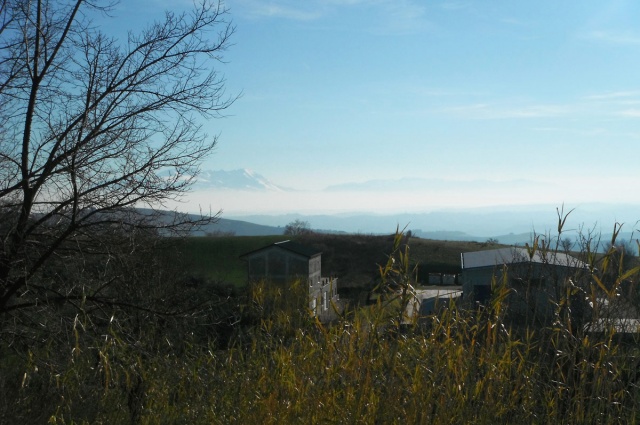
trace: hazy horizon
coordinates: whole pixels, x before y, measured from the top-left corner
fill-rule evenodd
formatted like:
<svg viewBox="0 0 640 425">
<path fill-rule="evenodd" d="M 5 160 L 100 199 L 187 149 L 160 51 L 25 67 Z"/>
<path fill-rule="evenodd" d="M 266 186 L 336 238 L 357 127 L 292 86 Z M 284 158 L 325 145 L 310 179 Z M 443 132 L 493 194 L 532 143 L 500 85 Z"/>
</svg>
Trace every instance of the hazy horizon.
<svg viewBox="0 0 640 425">
<path fill-rule="evenodd" d="M 286 0 L 226 0 L 236 31 L 219 69 L 229 96 L 241 95 L 221 119 L 201 120 L 204 132 L 220 137 L 215 153 L 202 164 L 202 169 L 251 169 L 268 177 L 275 184 L 296 189 L 296 193 L 261 194 L 228 191 L 194 192 L 186 197 L 189 204 L 233 214 L 249 213 L 381 211 L 392 212 L 516 205 L 544 205 L 577 207 L 586 203 L 633 204 L 631 188 L 640 186 L 637 164 L 640 153 L 640 42 L 640 1 L 498 2 L 391 0 L 312 0 L 301 2 Z M 177 12 L 187 4 L 157 0 L 120 3 L 111 11 L 121 29 L 134 27 L 141 12 L 151 19 L 167 7 Z M 386 190 L 358 190 L 326 191 L 325 187 L 378 180 L 401 182 L 414 179 L 463 182 L 449 187 L 393 188 Z M 464 182 L 487 182 L 486 186 L 465 187 Z"/>
<path fill-rule="evenodd" d="M 182 202 L 167 204 L 172 208 L 194 213 L 202 209 L 215 211 L 222 210 L 224 215 L 240 217 L 245 215 L 328 214 L 385 214 L 424 213 L 444 211 L 489 211 L 520 210 L 549 211 L 555 214 L 556 208 L 580 212 L 607 211 L 607 219 L 617 219 L 624 216 L 626 221 L 640 216 L 640 203 L 614 197 L 595 199 L 590 196 L 591 186 L 585 186 L 582 192 L 577 191 L 567 198 L 556 195 L 554 202 L 549 195 L 546 202 L 535 202 L 541 192 L 548 193 L 558 187 L 521 179 L 505 181 L 432 179 L 407 179 L 373 180 L 365 182 L 346 182 L 338 186 L 330 186 L 316 190 L 302 190 L 295 187 L 284 187 L 257 172 L 249 170 L 219 171 L 215 181 L 199 180 L 183 198 Z M 238 173 L 247 174 L 249 178 L 238 179 Z M 212 171 L 205 171 L 204 175 L 210 178 Z"/>
<path fill-rule="evenodd" d="M 216 213 L 221 210 L 221 218 L 249 221 L 258 224 L 274 226 L 283 226 L 297 218 L 308 220 L 312 228 L 353 232 L 393 232 L 397 226 L 428 232 L 441 231 L 458 231 L 477 236 L 490 236 L 536 232 L 541 233 L 556 232 L 558 221 L 558 211 L 571 212 L 564 231 L 575 233 L 581 229 L 605 233 L 610 233 L 615 223 L 624 223 L 624 232 L 635 232 L 637 227 L 640 205 L 633 203 L 608 203 L 598 202 L 533 204 L 525 202 L 527 197 L 519 204 L 513 203 L 511 198 L 506 196 L 503 204 L 466 205 L 464 196 L 460 198 L 458 204 L 435 205 L 431 196 L 412 198 L 412 192 L 385 190 L 377 192 L 348 190 L 344 191 L 248 190 L 209 188 L 192 191 L 184 202 L 171 204 L 166 206 L 185 212 L 197 213 L 201 211 Z M 229 208 L 219 209 L 216 205 L 225 205 Z M 495 201 L 495 195 L 489 199 Z"/>
</svg>

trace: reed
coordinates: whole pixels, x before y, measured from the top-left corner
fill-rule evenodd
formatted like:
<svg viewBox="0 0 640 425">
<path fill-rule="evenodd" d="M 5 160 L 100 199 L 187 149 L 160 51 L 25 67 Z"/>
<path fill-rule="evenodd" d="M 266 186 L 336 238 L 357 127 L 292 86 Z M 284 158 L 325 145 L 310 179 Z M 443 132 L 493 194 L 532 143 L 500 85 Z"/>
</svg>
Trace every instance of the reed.
<svg viewBox="0 0 640 425">
<path fill-rule="evenodd" d="M 635 334 L 620 335 L 615 326 L 603 326 L 597 333 L 576 324 L 571 315 L 564 314 L 575 287 L 567 286 L 566 295 L 558 302 L 554 321 L 545 327 L 522 326 L 508 319 L 509 290 L 507 273 L 495 281 L 492 302 L 475 310 L 453 303 L 435 314 L 407 324 L 401 317 L 411 296 L 413 269 L 408 266 L 410 253 L 399 231 L 387 263 L 380 266 L 381 278 L 379 302 L 364 309 L 344 313 L 337 322 L 327 326 L 315 320 L 296 302 L 305 297 L 305 286 L 293 281 L 288 287 L 275 288 L 264 283 L 254 286 L 241 313 L 244 318 L 227 348 L 186 339 L 179 342 L 129 344 L 114 326 L 99 337 L 84 335 L 80 325 L 76 329 L 68 350 L 62 354 L 45 345 L 23 357 L 3 351 L 1 384 L 4 392 L 13 391 L 10 404 L 2 406 L 5 421 L 17 419 L 43 423 L 237 424 L 328 423 L 362 424 L 549 423 L 637 423 L 639 406 L 638 371 L 640 356 Z M 616 252 L 593 257 L 583 294 L 592 301 L 617 297 L 615 288 L 637 279 L 638 269 L 618 267 L 612 276 L 610 267 Z M 589 321 L 606 319 L 596 307 Z"/>
</svg>

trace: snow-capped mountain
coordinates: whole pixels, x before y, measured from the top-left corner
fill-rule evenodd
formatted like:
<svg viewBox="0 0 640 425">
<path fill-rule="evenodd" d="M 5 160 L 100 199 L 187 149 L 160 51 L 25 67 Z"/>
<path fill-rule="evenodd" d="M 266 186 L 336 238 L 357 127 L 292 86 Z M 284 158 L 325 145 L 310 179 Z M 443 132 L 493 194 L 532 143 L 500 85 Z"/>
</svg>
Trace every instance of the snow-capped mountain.
<svg viewBox="0 0 640 425">
<path fill-rule="evenodd" d="M 270 181 L 261 175 L 249 169 L 237 169 L 228 171 L 224 170 L 206 170 L 201 172 L 195 180 L 193 189 L 214 188 L 220 188 L 242 190 L 269 191 L 273 191 L 282 192 L 290 189 L 279 186 Z"/>
</svg>

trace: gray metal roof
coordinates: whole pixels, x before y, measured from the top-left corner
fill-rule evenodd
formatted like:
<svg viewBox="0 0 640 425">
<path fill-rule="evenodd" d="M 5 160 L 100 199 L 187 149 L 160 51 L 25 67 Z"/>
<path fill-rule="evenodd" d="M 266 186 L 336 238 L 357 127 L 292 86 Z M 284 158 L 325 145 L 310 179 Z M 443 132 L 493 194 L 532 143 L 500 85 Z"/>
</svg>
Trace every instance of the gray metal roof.
<svg viewBox="0 0 640 425">
<path fill-rule="evenodd" d="M 294 242 L 289 240 L 281 241 L 241 255 L 241 258 L 252 255 L 266 249 L 277 247 L 302 256 L 309 258 L 311 258 L 321 254 L 322 252 L 314 248 Z"/>
<path fill-rule="evenodd" d="M 537 249 L 531 258 L 526 248 L 512 247 L 490 250 L 469 252 L 461 254 L 461 262 L 462 269 L 466 269 L 484 267 L 492 267 L 511 264 L 532 262 L 533 263 L 548 264 L 567 267 L 581 268 L 586 265 L 576 258 L 561 252 L 543 252 Z"/>
<path fill-rule="evenodd" d="M 276 242 L 274 245 L 300 255 L 310 258 L 315 256 L 321 254 L 321 251 L 309 246 L 303 245 L 292 241 L 286 240 L 288 241 Z"/>
</svg>

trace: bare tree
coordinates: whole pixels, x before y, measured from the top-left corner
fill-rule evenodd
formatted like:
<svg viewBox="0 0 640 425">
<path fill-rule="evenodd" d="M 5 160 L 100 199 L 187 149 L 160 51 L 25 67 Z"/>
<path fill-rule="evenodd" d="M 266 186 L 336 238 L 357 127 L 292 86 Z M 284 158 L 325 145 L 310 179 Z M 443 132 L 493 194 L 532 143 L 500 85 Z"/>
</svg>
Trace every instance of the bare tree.
<svg viewBox="0 0 640 425">
<path fill-rule="evenodd" d="M 559 248 L 561 248 L 563 252 L 568 253 L 572 250 L 576 243 L 574 240 L 569 237 L 563 237 L 559 242 Z"/>
<path fill-rule="evenodd" d="M 62 287 L 62 280 L 52 278 L 48 265 L 62 262 L 78 253 L 83 258 L 98 251 L 109 261 L 109 242 L 115 233 L 129 238 L 136 230 L 190 223 L 188 218 L 158 225 L 154 212 L 186 191 L 199 171 L 200 161 L 212 152 L 217 138 L 205 135 L 197 119 L 216 117 L 235 100 L 224 93 L 224 78 L 215 70 L 234 30 L 221 3 L 215 0 L 201 0 L 190 13 L 165 13 L 163 20 L 153 23 L 137 34 L 130 32 L 126 42 L 120 42 L 101 31 L 90 18 L 113 11 L 114 1 L 62 0 L 0 0 L 0 316 L 53 299 L 59 301 L 100 299 L 99 295 L 110 282 L 101 281 L 90 290 L 85 287 Z M 139 214 L 133 207 L 147 207 L 151 213 Z"/>
<path fill-rule="evenodd" d="M 297 219 L 292 222 L 288 223 L 285 227 L 284 232 L 285 235 L 290 235 L 294 236 L 299 235 L 306 235 L 312 233 L 309 222 L 299 219 Z"/>
</svg>

